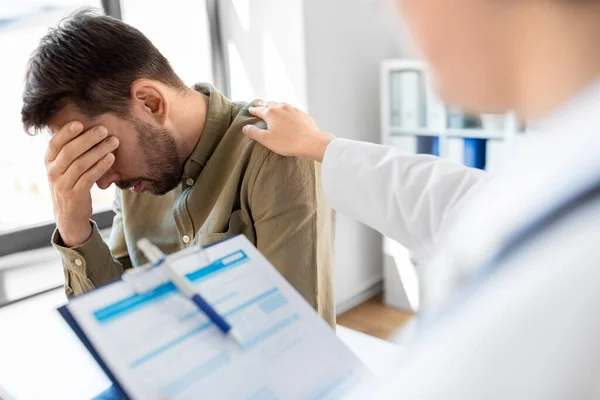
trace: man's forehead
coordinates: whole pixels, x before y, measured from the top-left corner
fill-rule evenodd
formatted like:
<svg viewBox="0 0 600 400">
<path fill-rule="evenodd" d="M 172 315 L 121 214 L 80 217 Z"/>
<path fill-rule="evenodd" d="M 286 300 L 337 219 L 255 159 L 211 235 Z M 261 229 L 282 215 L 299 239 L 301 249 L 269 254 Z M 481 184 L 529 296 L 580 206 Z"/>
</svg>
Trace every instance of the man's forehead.
<svg viewBox="0 0 600 400">
<path fill-rule="evenodd" d="M 82 123 L 84 127 L 84 131 L 89 129 L 94 126 L 97 125 L 97 121 L 86 116 L 73 105 L 69 103 L 62 108 L 49 120 L 48 125 L 50 135 L 52 136 L 55 134 L 67 124 L 72 122 L 77 121 Z"/>
</svg>

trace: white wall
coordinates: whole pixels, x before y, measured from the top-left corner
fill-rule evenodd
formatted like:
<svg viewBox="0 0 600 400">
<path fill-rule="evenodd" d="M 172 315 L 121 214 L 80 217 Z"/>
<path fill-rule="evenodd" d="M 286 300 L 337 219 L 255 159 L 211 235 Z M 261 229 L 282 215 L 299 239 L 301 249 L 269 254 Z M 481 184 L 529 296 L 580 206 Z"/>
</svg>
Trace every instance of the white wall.
<svg viewBox="0 0 600 400">
<path fill-rule="evenodd" d="M 379 102 L 379 66 L 381 61 L 388 58 L 396 58 L 402 55 L 399 46 L 390 29 L 390 8 L 384 2 L 369 0 L 347 0 L 343 2 L 331 0 L 305 0 L 306 50 L 308 109 L 320 128 L 341 137 L 380 143 Z M 338 214 L 336 245 L 336 301 L 339 307 L 348 308 L 364 298 L 360 295 L 382 280 L 382 246 L 381 235 L 347 216 Z"/>
<path fill-rule="evenodd" d="M 257 98 L 289 102 L 306 110 L 306 79 L 304 47 L 303 0 L 225 0 L 219 2 L 220 12 L 223 17 L 223 36 L 227 46 L 231 80 L 231 96 L 232 100 L 247 101 Z"/>
<path fill-rule="evenodd" d="M 168 7 L 148 6 L 148 0 L 121 0 L 122 17 L 125 22 L 134 26 L 145 34 L 170 62 L 175 71 L 187 85 L 192 85 L 199 82 L 212 82 L 209 30 L 207 24 L 206 0 L 191 1 L 187 0 L 169 0 Z M 194 38 L 192 47 L 190 42 L 180 39 L 183 38 Z"/>
<path fill-rule="evenodd" d="M 222 14 L 228 18 L 225 24 L 226 38 L 235 49 L 232 65 L 232 98 L 248 100 L 256 96 L 276 100 L 288 101 L 308 111 L 321 128 L 342 137 L 379 143 L 379 64 L 383 59 L 400 57 L 412 50 L 389 0 L 260 0 L 249 2 L 245 0 L 223 0 Z M 354 304 L 367 290 L 382 281 L 382 243 L 380 234 L 339 213 L 336 240 L 336 302 L 340 312 Z M 241 14 L 250 16 L 245 21 L 239 17 L 240 4 L 245 4 L 246 11 Z M 276 46 L 269 44 L 265 37 L 271 37 Z M 265 50 L 270 47 L 271 57 L 265 57 Z"/>
</svg>

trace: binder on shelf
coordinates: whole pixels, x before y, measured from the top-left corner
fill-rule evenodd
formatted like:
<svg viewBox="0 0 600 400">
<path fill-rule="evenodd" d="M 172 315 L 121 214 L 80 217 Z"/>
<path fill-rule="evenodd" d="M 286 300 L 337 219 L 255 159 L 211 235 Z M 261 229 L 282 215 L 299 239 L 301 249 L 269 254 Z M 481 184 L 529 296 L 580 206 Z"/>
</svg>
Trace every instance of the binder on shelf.
<svg viewBox="0 0 600 400">
<path fill-rule="evenodd" d="M 428 154 L 438 156 L 440 155 L 439 142 L 439 137 L 435 136 L 417 136 L 416 143 L 417 141 L 417 146 L 416 153 L 421 154 Z"/>
<path fill-rule="evenodd" d="M 432 153 L 431 154 L 439 157 L 441 153 L 440 150 L 440 137 L 436 136 L 437 137 L 433 137 L 432 149 Z"/>
<path fill-rule="evenodd" d="M 481 121 L 481 125 L 482 129 L 486 130 L 495 131 L 504 131 L 506 124 L 506 115 L 490 114 L 484 114 L 480 116 Z"/>
<path fill-rule="evenodd" d="M 451 129 L 480 129 L 482 126 L 481 118 L 477 116 L 464 113 L 463 111 L 455 107 L 448 108 L 447 119 L 447 127 Z"/>
<path fill-rule="evenodd" d="M 417 153 L 417 136 L 394 136 L 391 138 L 390 145 L 395 148 L 396 148 L 405 153 L 409 154 L 413 154 Z"/>
<path fill-rule="evenodd" d="M 448 137 L 446 140 L 446 152 L 445 157 L 457 163 L 463 164 L 464 160 L 464 142 L 463 138 L 455 137 Z"/>
<path fill-rule="evenodd" d="M 486 170 L 492 172 L 496 171 L 500 166 L 504 157 L 505 149 L 505 143 L 500 140 L 487 140 L 486 147 Z"/>
<path fill-rule="evenodd" d="M 520 120 L 519 119 L 517 131 L 519 133 L 523 133 L 527 132 L 528 128 L 528 124 L 526 121 Z"/>
<path fill-rule="evenodd" d="M 402 71 L 391 71 L 389 80 L 390 84 L 390 89 L 389 93 L 390 97 L 390 125 L 393 127 L 402 127 L 401 115 L 402 93 Z"/>
<path fill-rule="evenodd" d="M 417 129 L 425 127 L 425 109 L 423 80 L 421 72 L 411 70 L 401 71 L 400 79 L 401 91 L 401 109 L 400 124 L 403 129 Z"/>
<path fill-rule="evenodd" d="M 469 167 L 483 169 L 485 169 L 486 165 L 486 144 L 487 140 L 483 139 L 465 138 L 464 141 L 464 164 Z"/>
<path fill-rule="evenodd" d="M 455 162 L 462 164 L 464 163 L 465 146 L 463 137 L 448 137 L 447 142 L 447 158 Z M 447 127 L 451 129 L 465 129 L 466 125 L 465 116 L 461 110 L 455 107 L 450 107 L 447 111 Z"/>
<path fill-rule="evenodd" d="M 447 127 L 451 129 L 463 129 L 466 127 L 465 114 L 460 110 L 454 107 L 450 107 L 447 111 Z"/>
<path fill-rule="evenodd" d="M 427 123 L 428 129 L 443 132 L 446 128 L 446 108 L 444 104 L 435 92 L 431 76 L 427 74 L 424 78 L 425 88 Z"/>
</svg>

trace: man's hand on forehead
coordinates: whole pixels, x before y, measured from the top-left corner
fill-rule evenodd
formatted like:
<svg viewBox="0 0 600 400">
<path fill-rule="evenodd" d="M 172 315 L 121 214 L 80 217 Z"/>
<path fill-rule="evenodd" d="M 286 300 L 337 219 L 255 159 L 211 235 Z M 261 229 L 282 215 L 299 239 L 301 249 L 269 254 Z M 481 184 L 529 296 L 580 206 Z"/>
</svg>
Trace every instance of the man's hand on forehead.
<svg viewBox="0 0 600 400">
<path fill-rule="evenodd" d="M 63 148 L 79 137 L 87 134 L 89 139 L 91 135 L 89 135 L 90 131 L 97 130 L 97 138 L 100 140 L 88 140 L 85 142 L 93 142 L 97 143 L 104 138 L 107 134 L 106 128 L 100 125 L 91 127 L 86 130 L 84 126 L 80 121 L 73 121 L 66 124 L 57 131 L 50 134 L 51 135 L 46 155 L 46 161 L 51 161 L 55 159 Z"/>
<path fill-rule="evenodd" d="M 75 246 L 84 243 L 90 235 L 91 231 L 89 220 L 92 214 L 91 188 L 111 167 L 116 159 L 113 153 L 120 143 L 115 136 L 109 136 L 106 128 L 100 124 L 84 131 L 84 125 L 78 121 L 72 121 L 60 128 L 49 140 L 45 160 L 52 196 L 57 225 L 65 244 L 69 246 Z"/>
</svg>

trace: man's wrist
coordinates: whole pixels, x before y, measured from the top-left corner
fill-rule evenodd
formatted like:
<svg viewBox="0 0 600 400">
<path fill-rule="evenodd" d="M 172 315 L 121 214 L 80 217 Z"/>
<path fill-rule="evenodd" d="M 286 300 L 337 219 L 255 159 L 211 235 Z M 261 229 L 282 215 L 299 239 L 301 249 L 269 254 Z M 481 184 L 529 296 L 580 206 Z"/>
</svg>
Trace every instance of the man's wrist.
<svg viewBox="0 0 600 400">
<path fill-rule="evenodd" d="M 65 225 L 59 225 L 58 228 L 59 233 L 65 247 L 71 248 L 76 247 L 82 245 L 87 242 L 93 233 L 93 229 L 91 224 L 89 220 L 84 224 L 75 226 Z"/>
</svg>

